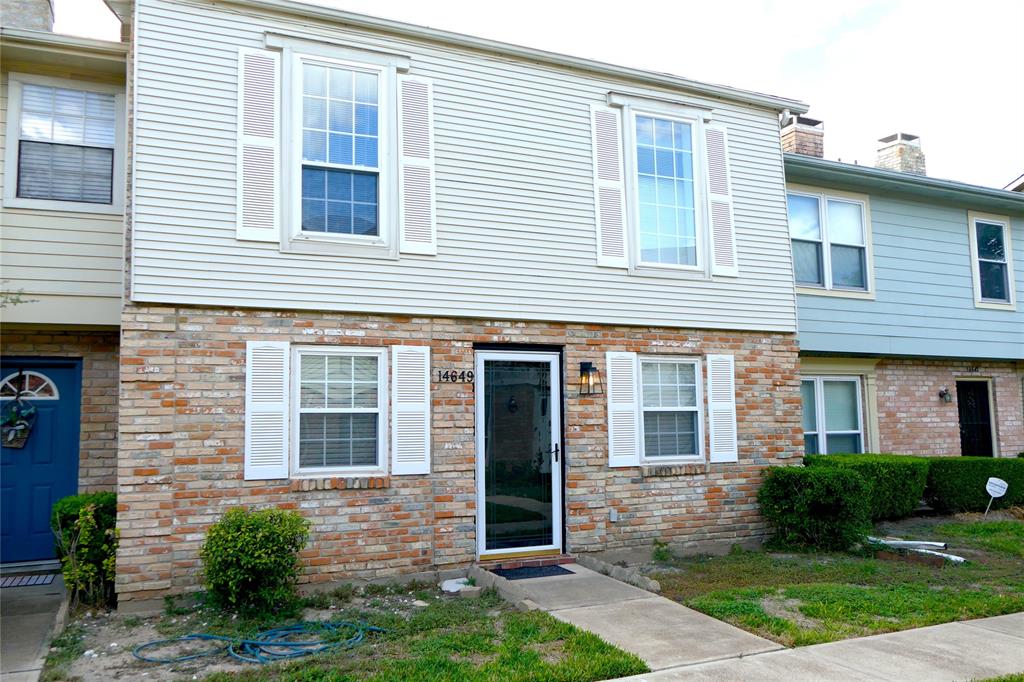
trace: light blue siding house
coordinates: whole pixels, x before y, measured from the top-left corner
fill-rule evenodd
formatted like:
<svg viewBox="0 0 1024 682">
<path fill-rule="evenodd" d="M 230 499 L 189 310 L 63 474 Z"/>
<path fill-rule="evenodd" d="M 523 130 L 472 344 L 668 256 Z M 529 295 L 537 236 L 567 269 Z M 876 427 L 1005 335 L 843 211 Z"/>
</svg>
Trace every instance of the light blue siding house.
<svg viewBox="0 0 1024 682">
<path fill-rule="evenodd" d="M 797 296 L 806 451 L 825 453 L 868 451 L 932 455 L 1014 456 L 1024 450 L 1024 242 L 1024 194 L 926 177 L 918 139 L 901 133 L 882 140 L 878 168 L 829 161 L 814 155 L 786 153 L 785 162 Z M 814 136 L 822 135 L 816 120 L 791 120 L 783 131 L 783 150 L 815 151 Z"/>
</svg>

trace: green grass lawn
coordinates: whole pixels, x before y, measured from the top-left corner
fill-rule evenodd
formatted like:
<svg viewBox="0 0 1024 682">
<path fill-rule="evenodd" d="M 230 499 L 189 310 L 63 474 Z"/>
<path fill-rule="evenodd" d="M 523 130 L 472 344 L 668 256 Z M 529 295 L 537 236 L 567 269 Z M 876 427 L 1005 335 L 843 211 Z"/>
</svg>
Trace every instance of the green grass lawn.
<svg viewBox="0 0 1024 682">
<path fill-rule="evenodd" d="M 791 647 L 1024 610 L 1024 521 L 961 522 L 924 521 L 899 528 L 901 537 L 946 540 L 952 553 L 968 557 L 967 565 L 936 567 L 876 559 L 866 554 L 818 553 L 735 552 L 727 556 L 674 559 L 652 576 L 660 582 L 665 595 L 698 610 Z"/>
</svg>

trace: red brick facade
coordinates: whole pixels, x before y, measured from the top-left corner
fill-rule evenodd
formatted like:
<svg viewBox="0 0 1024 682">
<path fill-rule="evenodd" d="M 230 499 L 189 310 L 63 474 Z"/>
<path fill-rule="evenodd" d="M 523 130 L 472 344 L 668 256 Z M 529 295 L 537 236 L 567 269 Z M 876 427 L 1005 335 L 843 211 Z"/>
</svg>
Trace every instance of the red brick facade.
<svg viewBox="0 0 1024 682">
<path fill-rule="evenodd" d="M 118 589 L 121 606 L 131 608 L 163 595 L 186 592 L 197 587 L 198 550 L 205 528 L 232 505 L 271 504 L 298 509 L 313 521 L 313 538 L 304 556 L 304 583 L 321 583 L 465 566 L 476 559 L 474 393 L 469 384 L 432 384 L 432 474 L 358 479 L 243 481 L 245 341 L 285 340 L 298 344 L 364 345 L 430 344 L 434 369 L 472 370 L 475 344 L 540 344 L 563 347 L 565 368 L 566 544 L 571 553 L 649 544 L 655 539 L 691 544 L 759 539 L 766 533 L 754 496 L 764 468 L 799 456 L 802 446 L 796 338 L 790 334 L 723 332 L 300 312 L 128 306 L 123 317 L 119 472 L 121 548 L 118 559 Z M 579 361 L 594 361 L 603 371 L 606 350 L 698 356 L 726 352 L 736 356 L 739 463 L 677 467 L 608 469 L 605 396 L 579 397 L 572 386 Z M 619 522 L 610 522 L 609 509 L 619 511 Z"/>
<path fill-rule="evenodd" d="M 79 460 L 79 493 L 116 489 L 117 447 L 118 376 L 118 331 L 80 331 L 23 327 L 19 326 L 3 326 L 0 350 L 3 355 L 82 358 L 82 385 Z"/>
<path fill-rule="evenodd" d="M 1011 457 L 1024 450 L 1024 397 L 1022 393 L 1023 370 L 1014 362 L 907 359 L 883 359 L 877 365 L 877 404 L 880 438 L 880 452 L 936 456 L 961 454 L 956 384 L 957 379 L 988 378 L 992 384 L 999 455 Z M 954 399 L 949 404 L 939 399 L 939 392 L 947 387 Z"/>
</svg>

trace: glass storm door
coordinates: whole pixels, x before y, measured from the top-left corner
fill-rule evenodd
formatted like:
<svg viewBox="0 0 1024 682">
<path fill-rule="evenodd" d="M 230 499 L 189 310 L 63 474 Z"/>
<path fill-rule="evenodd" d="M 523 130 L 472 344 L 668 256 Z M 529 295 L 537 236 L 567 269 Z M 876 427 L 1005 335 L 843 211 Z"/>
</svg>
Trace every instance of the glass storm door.
<svg viewBox="0 0 1024 682">
<path fill-rule="evenodd" d="M 994 456 L 988 381 L 974 381 L 956 381 L 958 405 L 959 426 L 961 442 L 961 456 Z"/>
<path fill-rule="evenodd" d="M 558 353 L 481 351 L 476 356 L 476 411 L 478 507 L 478 550 L 481 555 L 541 550 L 562 549 L 561 416 L 559 357 Z"/>
</svg>

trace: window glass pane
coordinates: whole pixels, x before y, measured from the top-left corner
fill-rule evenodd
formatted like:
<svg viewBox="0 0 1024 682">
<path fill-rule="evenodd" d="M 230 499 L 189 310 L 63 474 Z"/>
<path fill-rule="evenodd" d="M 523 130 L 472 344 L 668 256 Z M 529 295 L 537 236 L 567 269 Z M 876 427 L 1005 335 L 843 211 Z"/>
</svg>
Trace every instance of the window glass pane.
<svg viewBox="0 0 1024 682">
<path fill-rule="evenodd" d="M 988 260 L 1001 261 L 1005 262 L 1006 259 L 1003 229 L 1002 225 L 979 222 L 976 225 L 977 246 L 979 258 Z"/>
<path fill-rule="evenodd" d="M 802 423 L 804 432 L 812 432 L 817 431 L 815 391 L 815 382 L 806 380 L 801 382 L 802 415 L 803 413 Z"/>
<path fill-rule="evenodd" d="M 379 108 L 377 104 L 378 76 L 341 68 L 316 66 L 307 64 L 304 69 L 303 128 L 303 160 L 375 169 L 379 167 Z"/>
<path fill-rule="evenodd" d="M 320 66 L 305 64 L 303 67 L 303 91 L 305 95 L 326 96 L 327 92 L 327 86 L 326 82 L 327 74 L 327 68 Z"/>
<path fill-rule="evenodd" d="M 687 265 L 696 265 L 696 238 L 692 143 L 692 128 L 689 124 L 641 116 L 635 118 L 637 134 L 638 189 L 640 208 L 640 226 L 641 262 Z"/>
<path fill-rule="evenodd" d="M 831 254 L 832 282 L 835 287 L 842 287 L 866 289 L 865 262 L 865 248 L 859 247 L 832 245 L 830 250 Z"/>
<path fill-rule="evenodd" d="M 374 174 L 310 167 L 304 167 L 302 187 L 302 230 L 341 234 L 353 234 L 373 236 L 378 235 L 378 177 Z"/>
<path fill-rule="evenodd" d="M 795 279 L 797 283 L 823 285 L 822 248 L 821 243 L 795 240 L 792 243 L 793 251 Z"/>
<path fill-rule="evenodd" d="M 805 454 L 821 454 L 818 445 L 818 435 L 813 435 L 805 434 L 804 438 L 805 444 Z"/>
<path fill-rule="evenodd" d="M 815 240 L 821 240 L 819 206 L 818 199 L 814 197 L 790 194 L 787 195 L 790 232 L 792 239 Z"/>
<path fill-rule="evenodd" d="M 832 454 L 842 454 L 859 453 L 862 451 L 861 444 L 861 438 L 859 434 L 826 434 L 827 453 Z"/>
<path fill-rule="evenodd" d="M 695 374 L 696 366 L 692 363 L 650 362 L 642 362 L 641 366 L 643 407 L 658 407 L 667 408 L 696 406 L 696 381 Z"/>
<path fill-rule="evenodd" d="M 115 143 L 115 98 L 113 94 L 91 92 L 31 84 L 24 84 L 22 90 L 21 137 L 25 139 L 112 148 Z"/>
<path fill-rule="evenodd" d="M 696 428 L 697 424 L 697 412 L 644 412 L 644 455 L 650 458 L 692 456 L 697 454 Z"/>
<path fill-rule="evenodd" d="M 17 197 L 108 204 L 112 203 L 113 150 L 109 148 L 97 148 L 27 141 L 23 140 L 19 146 Z"/>
<path fill-rule="evenodd" d="M 829 240 L 834 243 L 864 245 L 864 235 L 862 223 L 862 209 L 859 203 L 829 199 L 827 203 Z"/>
<path fill-rule="evenodd" d="M 859 406 L 857 402 L 857 384 L 853 381 L 823 381 L 823 387 L 826 427 L 826 431 L 850 431 L 859 429 Z"/>
<path fill-rule="evenodd" d="M 377 466 L 377 414 L 371 413 L 347 414 L 343 413 L 300 414 L 299 437 L 299 468 L 323 467 Z"/>
<path fill-rule="evenodd" d="M 1009 301 L 1007 264 L 988 261 L 979 261 L 979 274 L 982 298 L 992 300 Z"/>
</svg>

